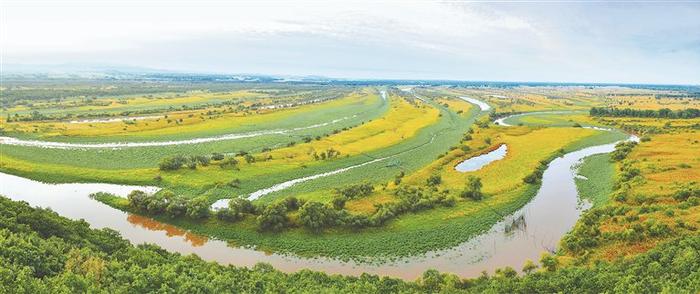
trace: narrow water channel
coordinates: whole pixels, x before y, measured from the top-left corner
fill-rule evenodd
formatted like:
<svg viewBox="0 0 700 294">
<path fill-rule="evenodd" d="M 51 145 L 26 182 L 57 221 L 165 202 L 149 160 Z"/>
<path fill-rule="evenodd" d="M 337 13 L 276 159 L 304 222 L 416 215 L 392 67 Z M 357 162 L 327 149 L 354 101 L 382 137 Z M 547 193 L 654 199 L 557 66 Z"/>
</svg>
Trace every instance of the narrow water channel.
<svg viewBox="0 0 700 294">
<path fill-rule="evenodd" d="M 611 152 L 614 148 L 614 143 L 588 148 L 567 154 L 552 161 L 543 176 L 542 186 L 533 200 L 514 214 L 507 216 L 488 231 L 452 249 L 430 252 L 422 256 L 401 259 L 379 265 L 340 261 L 327 258 L 310 259 L 262 252 L 251 249 L 228 246 L 226 242 L 208 239 L 156 221 L 149 218 L 130 214 L 112 208 L 88 197 L 90 193 L 104 191 L 123 196 L 133 189 L 144 189 L 150 192 L 157 188 L 112 185 L 108 184 L 47 184 L 11 175 L 0 173 L 0 193 L 12 199 L 25 201 L 34 206 L 49 207 L 61 215 L 74 219 L 83 219 L 96 228 L 108 227 L 116 230 L 133 243 L 152 243 L 171 251 L 186 254 L 194 253 L 206 260 L 241 266 L 251 266 L 259 262 L 266 262 L 285 272 L 297 271 L 305 268 L 335 274 L 359 275 L 364 272 L 410 279 L 414 279 L 428 269 L 454 273 L 464 277 L 478 276 L 483 270 L 491 272 L 497 268 L 508 266 L 520 268 L 527 259 L 537 260 L 543 251 L 554 249 L 561 238 L 576 222 L 584 208 L 580 204 L 574 181 L 573 167 L 582 159 L 591 155 Z"/>
<path fill-rule="evenodd" d="M 339 118 L 326 122 L 307 126 L 288 129 L 280 129 L 268 130 L 240 133 L 235 133 L 209 137 L 196 138 L 183 140 L 159 141 L 137 142 L 121 142 L 99 143 L 74 143 L 47 141 L 20 139 L 13 137 L 0 136 L 0 144 L 45 148 L 58 149 L 116 149 L 136 147 L 151 147 L 194 144 L 248 138 L 269 135 L 276 135 L 321 127 L 333 124 L 349 119 L 357 117 L 356 115 Z"/>
<path fill-rule="evenodd" d="M 455 169 L 460 172 L 469 172 L 478 170 L 487 165 L 495 161 L 503 159 L 506 155 L 507 151 L 507 145 L 503 144 L 496 149 L 487 153 L 467 159 L 461 162 L 455 166 Z"/>
</svg>

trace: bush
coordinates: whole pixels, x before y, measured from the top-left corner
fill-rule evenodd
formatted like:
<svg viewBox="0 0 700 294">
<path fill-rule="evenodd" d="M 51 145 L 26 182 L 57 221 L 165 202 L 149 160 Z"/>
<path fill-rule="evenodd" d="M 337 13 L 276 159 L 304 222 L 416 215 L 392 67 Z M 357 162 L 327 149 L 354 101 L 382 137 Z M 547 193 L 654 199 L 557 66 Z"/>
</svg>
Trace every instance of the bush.
<svg viewBox="0 0 700 294">
<path fill-rule="evenodd" d="M 304 227 L 315 232 L 320 232 L 323 228 L 331 226 L 335 224 L 337 215 L 335 210 L 323 203 L 312 201 L 308 201 L 299 209 L 299 221 Z"/>
<path fill-rule="evenodd" d="M 483 193 L 481 192 L 482 184 L 480 178 L 473 176 L 469 176 L 467 179 L 467 183 L 465 189 L 461 192 L 460 196 L 463 198 L 469 198 L 477 201 L 483 199 Z"/>
<path fill-rule="evenodd" d="M 615 150 L 611 153 L 611 159 L 614 161 L 621 161 L 627 157 L 627 156 L 637 144 L 636 142 L 630 142 L 623 142 L 619 143 L 615 146 Z"/>
<path fill-rule="evenodd" d="M 228 204 L 228 208 L 235 211 L 239 213 L 248 213 L 253 214 L 257 211 L 255 207 L 250 200 L 242 198 L 234 198 L 230 200 Z"/>
<path fill-rule="evenodd" d="M 200 155 L 196 155 L 191 157 L 190 161 L 195 163 L 196 165 L 197 163 L 200 164 L 202 166 L 208 166 L 210 163 L 210 159 L 208 156 Z"/>
<path fill-rule="evenodd" d="M 249 154 L 245 154 L 244 157 L 244 161 L 245 159 L 246 163 L 250 164 L 255 162 L 256 160 L 254 156 L 253 158 L 253 156 Z"/>
<path fill-rule="evenodd" d="M 130 206 L 133 208 L 140 210 L 146 211 L 146 207 L 148 199 L 149 196 L 144 192 L 139 190 L 134 190 L 128 194 L 127 197 Z"/>
<path fill-rule="evenodd" d="M 345 204 L 347 200 L 348 199 L 343 196 L 337 196 L 333 198 L 332 203 L 333 207 L 338 210 L 339 210 L 343 209 Z"/>
<path fill-rule="evenodd" d="M 218 161 L 222 160 L 226 157 L 221 153 L 213 153 L 211 156 L 211 160 Z"/>
<path fill-rule="evenodd" d="M 441 182 L 441 176 L 439 175 L 431 175 L 426 181 L 428 186 L 436 186 L 440 184 Z"/>
<path fill-rule="evenodd" d="M 176 170 L 180 169 L 183 165 L 187 164 L 189 161 L 187 158 L 181 155 L 177 155 L 175 156 L 167 157 L 161 160 L 159 164 L 159 169 L 165 171 L 169 171 Z"/>
<path fill-rule="evenodd" d="M 233 157 L 226 157 L 226 158 L 222 160 L 219 164 L 219 167 L 223 169 L 224 168 L 234 168 L 238 165 L 238 161 Z"/>
<path fill-rule="evenodd" d="M 199 219 L 204 218 L 209 216 L 210 212 L 210 204 L 207 198 L 203 196 L 201 196 L 188 201 L 187 206 L 186 215 L 191 218 L 195 219 Z"/>
<path fill-rule="evenodd" d="M 370 195 L 374 190 L 374 186 L 368 183 L 363 183 L 361 184 L 357 184 L 348 186 L 340 189 L 336 189 L 336 193 L 348 199 L 354 199 L 364 197 Z"/>
<path fill-rule="evenodd" d="M 188 203 L 187 203 L 186 199 L 181 196 L 177 196 L 170 199 L 166 208 L 166 214 L 172 218 L 175 218 L 183 216 L 187 211 L 187 207 Z"/>
<path fill-rule="evenodd" d="M 289 225 L 289 220 L 286 214 L 287 210 L 286 204 L 283 202 L 276 202 L 265 207 L 261 214 L 257 217 L 258 231 L 268 231 L 277 232 L 282 230 Z"/>
<path fill-rule="evenodd" d="M 216 211 L 215 216 L 216 214 L 217 219 L 224 221 L 232 222 L 237 221 L 243 218 L 243 214 L 237 211 L 227 208 L 223 208 Z"/>
</svg>

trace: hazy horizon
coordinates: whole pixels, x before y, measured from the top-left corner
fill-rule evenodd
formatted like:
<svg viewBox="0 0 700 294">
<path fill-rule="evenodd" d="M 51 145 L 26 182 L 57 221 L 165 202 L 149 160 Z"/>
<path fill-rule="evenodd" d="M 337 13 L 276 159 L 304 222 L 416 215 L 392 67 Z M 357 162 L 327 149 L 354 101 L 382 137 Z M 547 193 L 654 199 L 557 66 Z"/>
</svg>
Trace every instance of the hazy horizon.
<svg viewBox="0 0 700 294">
<path fill-rule="evenodd" d="M 2 1 L 1 56 L 3 65 L 28 64 L 72 64 L 126 66 L 180 72 L 236 74 L 241 73 L 301 76 L 322 76 L 331 78 L 592 83 L 700 84 L 700 2 L 693 2 L 516 2 L 418 1 L 355 1 L 333 2 L 301 1 L 239 1 L 230 3 L 221 1 L 10 1 Z"/>
</svg>

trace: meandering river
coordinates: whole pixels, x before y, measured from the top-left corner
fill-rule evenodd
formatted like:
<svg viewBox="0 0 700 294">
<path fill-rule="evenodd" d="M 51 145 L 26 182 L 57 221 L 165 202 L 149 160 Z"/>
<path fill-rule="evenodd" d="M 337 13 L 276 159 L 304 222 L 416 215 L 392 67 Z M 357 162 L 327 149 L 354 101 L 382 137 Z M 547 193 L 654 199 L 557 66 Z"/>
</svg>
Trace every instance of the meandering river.
<svg viewBox="0 0 700 294">
<path fill-rule="evenodd" d="M 73 219 L 83 219 L 96 228 L 108 227 L 116 230 L 133 243 L 154 243 L 170 251 L 186 254 L 194 253 L 207 260 L 240 266 L 251 266 L 259 262 L 266 262 L 283 271 L 290 272 L 306 268 L 329 273 L 357 275 L 364 272 L 413 279 L 421 275 L 425 270 L 433 268 L 445 272 L 451 272 L 464 277 L 478 276 L 482 270 L 491 271 L 504 266 L 519 268 L 528 259 L 537 260 L 543 251 L 554 249 L 560 239 L 575 223 L 586 206 L 580 204 L 575 185 L 573 168 L 582 159 L 590 155 L 612 152 L 615 144 L 606 144 L 569 153 L 551 162 L 544 173 L 541 188 L 531 201 L 515 213 L 505 217 L 488 231 L 452 249 L 430 252 L 422 256 L 401 259 L 383 264 L 368 264 L 342 261 L 326 258 L 311 259 L 267 253 L 250 249 L 230 246 L 223 241 L 209 239 L 148 218 L 123 212 L 89 198 L 90 193 L 104 191 L 124 196 L 133 189 L 142 189 L 153 192 L 156 188 L 148 187 L 123 186 L 107 184 L 47 184 L 11 175 L 0 173 L 0 193 L 13 199 L 25 201 L 35 206 L 49 207 L 60 214 Z"/>
</svg>

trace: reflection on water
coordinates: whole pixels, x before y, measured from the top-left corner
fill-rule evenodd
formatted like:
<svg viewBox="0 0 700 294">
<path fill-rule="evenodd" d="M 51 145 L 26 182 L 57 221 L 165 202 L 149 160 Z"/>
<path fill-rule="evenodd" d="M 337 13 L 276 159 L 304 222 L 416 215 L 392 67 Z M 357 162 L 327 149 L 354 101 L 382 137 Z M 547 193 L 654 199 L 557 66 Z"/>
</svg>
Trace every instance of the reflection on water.
<svg viewBox="0 0 700 294">
<path fill-rule="evenodd" d="M 89 198 L 89 194 L 102 191 L 124 196 L 134 189 L 153 191 L 157 188 L 112 185 L 108 184 L 72 184 L 50 185 L 11 175 L 0 173 L 0 193 L 13 199 L 26 201 L 34 206 L 49 207 L 61 215 L 74 219 L 83 219 L 96 228 L 110 227 L 135 244 L 153 243 L 167 250 L 184 254 L 196 254 L 205 260 L 240 266 L 252 266 L 259 262 L 269 263 L 281 271 L 290 272 L 306 268 L 334 274 L 358 275 L 364 272 L 410 279 L 418 278 L 425 270 L 430 269 L 453 273 L 463 277 L 476 277 L 483 271 L 490 271 L 507 266 L 519 269 L 527 259 L 537 260 L 543 251 L 553 250 L 563 235 L 572 228 L 584 208 L 579 205 L 572 168 L 583 158 L 590 155 L 611 152 L 614 148 L 614 143 L 589 148 L 567 154 L 552 161 L 544 173 L 541 188 L 531 202 L 493 226 L 489 231 L 451 249 L 431 252 L 421 256 L 405 258 L 382 264 L 367 264 L 352 262 L 345 262 L 327 258 L 316 258 L 310 259 L 259 251 L 247 248 L 229 246 L 226 242 L 202 237 L 146 217 L 130 215 Z"/>
<path fill-rule="evenodd" d="M 520 215 L 519 217 L 512 219 L 509 224 L 508 222 L 504 229 L 505 234 L 508 235 L 512 234 L 516 231 L 526 231 L 527 225 L 524 215 Z"/>
<path fill-rule="evenodd" d="M 137 225 L 146 229 L 153 231 L 165 231 L 166 236 L 170 237 L 179 236 L 184 236 L 184 239 L 192 245 L 192 246 L 197 247 L 204 245 L 208 241 L 207 237 L 198 235 L 182 229 L 175 226 L 157 221 L 151 218 L 138 215 L 134 214 L 128 214 L 127 221 L 132 224 Z"/>
</svg>

